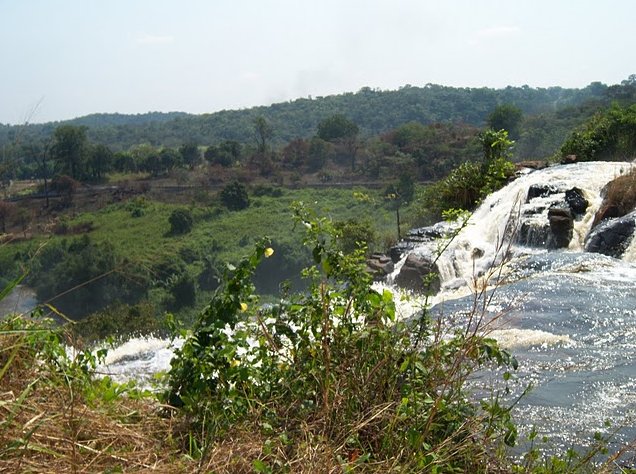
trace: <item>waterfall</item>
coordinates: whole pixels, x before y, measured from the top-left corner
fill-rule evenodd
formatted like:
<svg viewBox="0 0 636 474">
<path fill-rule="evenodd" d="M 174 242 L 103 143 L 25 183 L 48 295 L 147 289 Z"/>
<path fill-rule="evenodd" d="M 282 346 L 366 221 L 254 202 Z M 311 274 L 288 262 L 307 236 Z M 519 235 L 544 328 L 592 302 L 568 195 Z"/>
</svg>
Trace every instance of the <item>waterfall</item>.
<svg viewBox="0 0 636 474">
<path fill-rule="evenodd" d="M 439 260 L 438 265 L 443 287 L 457 286 L 456 279 L 468 282 L 502 262 L 503 258 L 507 256 L 506 248 L 513 230 L 519 231 L 522 225 L 538 234 L 540 228 L 548 226 L 548 209 L 557 202 L 564 200 L 566 190 L 576 187 L 582 191 L 589 204 L 584 215 L 575 220 L 572 239 L 569 248 L 574 251 L 582 249 L 585 237 L 590 229 L 594 216 L 602 201 L 600 190 L 610 181 L 626 171 L 626 164 L 613 162 L 589 162 L 556 166 L 523 175 L 502 189 L 488 196 L 471 217 L 467 226 L 457 236 Z M 533 186 L 544 186 L 548 185 L 555 191 L 548 196 L 540 196 L 527 203 L 528 190 Z M 509 249 L 516 255 L 536 253 L 537 252 L 517 243 Z M 424 249 L 416 247 L 414 252 L 422 252 Z"/>
</svg>

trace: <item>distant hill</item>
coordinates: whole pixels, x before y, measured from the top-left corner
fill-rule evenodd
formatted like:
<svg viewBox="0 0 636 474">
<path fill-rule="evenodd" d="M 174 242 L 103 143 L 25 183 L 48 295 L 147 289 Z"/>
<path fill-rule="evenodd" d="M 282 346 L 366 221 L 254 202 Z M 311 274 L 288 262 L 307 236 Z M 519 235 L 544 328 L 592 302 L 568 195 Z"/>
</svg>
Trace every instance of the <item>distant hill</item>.
<svg viewBox="0 0 636 474">
<path fill-rule="evenodd" d="M 73 119 L 66 122 L 75 125 L 80 125 L 95 129 L 108 126 L 122 126 L 143 124 L 152 123 L 162 123 L 167 122 L 179 117 L 189 116 L 184 112 L 146 112 L 148 113 L 136 114 L 104 113 L 97 113 Z"/>
<path fill-rule="evenodd" d="M 50 135 L 55 128 L 63 123 L 88 126 L 91 141 L 106 144 L 114 150 L 124 150 L 135 144 L 144 143 L 160 146 L 176 146 L 188 142 L 200 145 L 211 145 L 227 138 L 245 143 L 254 141 L 253 119 L 262 115 L 274 128 L 274 144 L 284 144 L 296 138 L 309 137 L 315 133 L 318 123 L 325 118 L 337 113 L 345 114 L 359 126 L 362 134 L 368 136 L 388 131 L 408 122 L 415 121 L 425 124 L 436 123 L 462 123 L 480 127 L 484 125 L 486 117 L 498 104 L 509 103 L 518 107 L 527 115 L 551 114 L 591 102 L 606 102 L 607 85 L 596 82 L 582 89 L 515 87 L 501 89 L 479 88 L 459 88 L 430 84 L 420 87 L 407 85 L 397 90 L 377 90 L 366 87 L 357 92 L 314 98 L 301 98 L 297 100 L 238 110 L 226 110 L 207 114 L 195 115 L 178 112 L 163 113 L 155 112 L 134 115 L 116 114 L 93 114 L 68 121 L 29 125 L 25 127 L 0 125 L 0 145 L 13 142 L 18 134 L 26 139 L 40 139 Z"/>
</svg>

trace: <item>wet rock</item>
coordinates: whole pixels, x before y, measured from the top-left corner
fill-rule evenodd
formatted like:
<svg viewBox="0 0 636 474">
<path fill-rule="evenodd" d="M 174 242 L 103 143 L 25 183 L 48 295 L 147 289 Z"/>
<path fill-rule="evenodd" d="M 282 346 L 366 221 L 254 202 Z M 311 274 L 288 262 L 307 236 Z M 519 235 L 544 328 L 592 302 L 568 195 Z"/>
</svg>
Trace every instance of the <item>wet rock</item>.
<svg viewBox="0 0 636 474">
<path fill-rule="evenodd" d="M 548 210 L 548 218 L 551 234 L 550 247 L 555 248 L 567 248 L 572 238 L 573 234 L 574 218 L 572 213 L 569 209 L 559 208 L 553 208 Z"/>
<path fill-rule="evenodd" d="M 411 251 L 419 244 L 433 242 L 438 239 L 447 236 L 454 229 L 453 225 L 446 222 L 440 222 L 430 226 L 417 228 L 409 230 L 404 239 L 400 241 L 389 250 L 388 254 L 394 263 L 397 263 L 403 256 Z"/>
<path fill-rule="evenodd" d="M 629 246 L 634 236 L 634 232 L 636 228 L 636 211 L 622 217 L 608 220 L 603 222 L 592 230 L 586 239 L 585 250 L 589 252 L 599 253 L 613 257 L 620 258 L 624 252 Z"/>
<path fill-rule="evenodd" d="M 385 255 L 381 254 L 374 254 L 366 260 L 367 267 L 369 272 L 373 275 L 374 279 L 382 279 L 394 271 L 394 264 L 391 258 Z"/>
<path fill-rule="evenodd" d="M 542 248 L 546 247 L 547 243 L 550 239 L 551 231 L 548 223 L 541 223 L 524 221 L 521 224 L 517 233 L 515 242 L 516 244 L 528 247 L 537 247 Z"/>
<path fill-rule="evenodd" d="M 556 187 L 551 185 L 536 184 L 529 186 L 527 194 L 526 203 L 528 203 L 533 199 L 539 197 L 546 197 L 561 192 L 563 192 Z"/>
<path fill-rule="evenodd" d="M 388 254 L 391 259 L 393 263 L 397 263 L 405 254 L 413 250 L 415 246 L 415 243 L 410 241 L 401 241 L 397 243 L 397 244 L 390 248 Z"/>
<path fill-rule="evenodd" d="M 395 283 L 399 286 L 417 292 L 424 293 L 428 292 L 435 293 L 439 292 L 440 286 L 439 271 L 436 264 L 434 264 L 431 258 L 424 256 L 414 254 L 410 254 L 407 258 L 403 266 L 395 279 Z"/>
<path fill-rule="evenodd" d="M 565 192 L 565 201 L 574 215 L 579 216 L 585 214 L 586 211 L 589 205 L 588 201 L 585 198 L 581 189 L 575 187 L 570 189 Z"/>
</svg>

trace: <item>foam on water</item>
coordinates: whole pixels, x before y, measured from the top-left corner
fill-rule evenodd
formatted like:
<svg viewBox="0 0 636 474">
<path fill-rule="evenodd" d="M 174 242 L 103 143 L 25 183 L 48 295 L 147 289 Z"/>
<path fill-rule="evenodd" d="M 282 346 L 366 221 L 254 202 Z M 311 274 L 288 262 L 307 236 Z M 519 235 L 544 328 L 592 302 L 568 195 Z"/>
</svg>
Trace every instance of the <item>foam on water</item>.
<svg viewBox="0 0 636 474">
<path fill-rule="evenodd" d="M 499 329 L 491 332 L 487 335 L 497 340 L 501 347 L 508 349 L 539 347 L 545 348 L 559 344 L 564 345 L 571 345 L 573 342 L 569 335 L 557 335 L 546 331 L 534 329 Z"/>
<path fill-rule="evenodd" d="M 173 348 L 182 346 L 184 340 L 176 340 L 172 342 L 168 340 L 154 337 L 141 337 L 139 338 L 132 338 L 120 345 L 108 351 L 107 357 L 102 365 L 98 367 L 98 372 L 103 375 L 108 375 L 114 380 L 121 383 L 136 379 L 145 388 L 156 373 L 168 371 L 170 367 L 170 362 L 174 354 Z"/>
</svg>

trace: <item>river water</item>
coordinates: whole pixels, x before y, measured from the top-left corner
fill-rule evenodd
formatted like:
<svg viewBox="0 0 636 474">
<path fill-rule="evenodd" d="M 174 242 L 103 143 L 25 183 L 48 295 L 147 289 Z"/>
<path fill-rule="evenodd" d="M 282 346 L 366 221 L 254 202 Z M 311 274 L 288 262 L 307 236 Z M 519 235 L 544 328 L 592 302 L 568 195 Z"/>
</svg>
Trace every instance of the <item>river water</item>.
<svg viewBox="0 0 636 474">
<path fill-rule="evenodd" d="M 518 358 L 520 366 L 513 384 L 513 397 L 532 386 L 513 411 L 515 418 L 523 422 L 526 433 L 533 425 L 557 447 L 585 446 L 596 431 L 606 434 L 616 431 L 612 441 L 618 444 L 636 438 L 636 238 L 621 259 L 583 252 L 583 243 L 601 201 L 600 192 L 605 184 L 628 169 L 629 163 L 581 163 L 576 165 L 559 166 L 529 173 L 488 197 L 446 251 L 441 260 L 442 291 L 433 300 L 433 313 L 456 322 L 472 304 L 471 291 L 489 284 L 486 294 L 491 297 L 484 316 L 492 322 L 487 331 Z M 575 222 L 574 237 L 568 249 L 556 250 L 523 247 L 511 241 L 509 221 L 523 219 L 547 222 L 547 209 L 551 204 L 542 200 L 526 203 L 525 198 L 530 185 L 547 184 L 565 189 L 575 187 L 582 190 L 590 205 L 586 213 Z M 102 369 L 120 380 L 134 378 L 146 383 L 156 372 L 168 370 L 172 353 L 167 340 L 148 338 L 131 340 L 109 352 L 106 365 Z M 410 317 L 420 308 L 421 301 L 414 297 L 399 303 L 402 317 Z M 488 275 L 501 265 L 503 278 L 496 285 Z M 412 251 L 424 254 L 433 252 L 431 244 L 423 244 Z M 559 199 L 564 196 L 558 194 L 545 199 Z"/>
<path fill-rule="evenodd" d="M 37 298 L 34 290 L 24 285 L 17 285 L 0 303 L 0 318 L 9 314 L 23 314 L 31 311 L 37 306 Z"/>
</svg>

